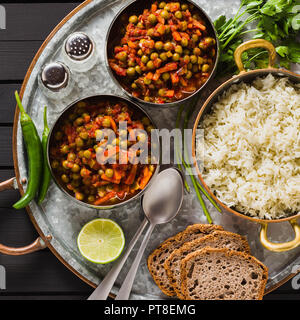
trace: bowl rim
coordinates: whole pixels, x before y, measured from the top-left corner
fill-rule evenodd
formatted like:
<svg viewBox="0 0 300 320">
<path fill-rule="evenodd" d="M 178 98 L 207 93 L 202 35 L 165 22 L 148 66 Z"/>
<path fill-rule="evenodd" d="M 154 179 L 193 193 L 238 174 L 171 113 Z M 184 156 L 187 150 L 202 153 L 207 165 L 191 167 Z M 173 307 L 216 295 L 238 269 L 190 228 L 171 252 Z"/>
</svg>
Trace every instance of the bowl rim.
<svg viewBox="0 0 300 320">
<path fill-rule="evenodd" d="M 99 98 L 108 99 L 113 98 L 125 102 L 130 105 L 130 104 L 134 106 L 141 111 L 144 115 L 148 117 L 156 130 L 158 127 L 150 115 L 140 106 L 129 99 L 118 95 L 108 94 L 95 94 L 93 95 L 84 96 L 75 100 L 66 106 L 60 113 L 54 122 L 50 129 L 47 144 L 47 164 L 54 182 L 58 187 L 67 197 L 72 199 L 76 203 L 89 208 L 100 210 L 105 210 L 114 209 L 125 205 L 132 201 L 136 200 L 142 196 L 150 185 L 160 170 L 160 166 L 159 161 L 156 165 L 156 168 L 153 175 L 148 183 L 145 188 L 132 197 L 124 201 L 111 205 L 96 206 L 79 200 L 67 192 L 61 185 L 57 179 L 54 173 L 50 163 L 50 141 L 54 131 L 54 129 L 59 120 L 73 107 L 79 102 L 87 99 L 94 98 Z M 159 159 L 161 152 L 160 149 L 160 143 L 158 140 L 159 146 L 158 145 Z"/>
<path fill-rule="evenodd" d="M 214 38 L 216 42 L 216 54 L 214 66 L 212 71 L 206 82 L 192 94 L 182 99 L 171 102 L 159 104 L 160 103 L 149 102 L 133 96 L 132 94 L 123 88 L 123 87 L 115 76 L 114 72 L 110 68 L 108 60 L 109 59 L 108 54 L 108 41 L 113 27 L 115 23 L 125 10 L 134 3 L 142 0 L 133 0 L 121 8 L 115 16 L 110 25 L 106 34 L 105 45 L 105 51 L 104 56 L 105 60 L 105 64 L 109 74 L 114 83 L 130 98 L 136 102 L 147 106 L 156 107 L 170 107 L 174 106 L 180 103 L 183 103 L 191 99 L 197 95 L 201 91 L 202 91 L 213 78 L 216 72 L 219 59 L 220 55 L 220 47 L 216 29 L 212 20 L 204 10 L 195 2 L 191 0 L 183 0 L 186 2 L 191 4 L 195 6 L 208 21 L 214 33 Z"/>
<path fill-rule="evenodd" d="M 260 224 L 277 223 L 288 221 L 295 219 L 300 218 L 300 212 L 296 214 L 287 217 L 276 219 L 263 219 L 250 216 L 239 212 L 229 207 L 217 198 L 211 190 L 206 184 L 203 178 L 200 170 L 198 164 L 196 157 L 196 130 L 197 130 L 202 116 L 205 110 L 213 98 L 214 98 L 220 94 L 227 85 L 231 86 L 240 81 L 245 77 L 256 74 L 258 76 L 263 73 L 274 74 L 280 76 L 285 75 L 289 77 L 293 76 L 299 78 L 300 83 L 300 75 L 288 70 L 283 69 L 269 68 L 261 69 L 252 70 L 247 72 L 243 72 L 231 78 L 224 82 L 213 91 L 204 103 L 199 111 L 193 126 L 192 143 L 192 154 L 193 164 L 196 169 L 199 178 L 202 184 L 211 197 L 225 210 L 234 214 L 239 217 L 247 219 L 253 222 L 260 223 Z"/>
</svg>

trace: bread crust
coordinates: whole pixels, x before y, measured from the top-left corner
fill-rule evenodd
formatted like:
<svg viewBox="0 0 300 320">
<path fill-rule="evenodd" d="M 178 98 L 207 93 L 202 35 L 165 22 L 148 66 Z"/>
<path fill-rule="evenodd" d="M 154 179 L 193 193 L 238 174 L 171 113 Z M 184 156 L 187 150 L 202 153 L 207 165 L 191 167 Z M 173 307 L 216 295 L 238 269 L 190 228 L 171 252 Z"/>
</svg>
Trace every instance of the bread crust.
<svg viewBox="0 0 300 320">
<path fill-rule="evenodd" d="M 187 287 L 187 268 L 186 268 L 188 261 L 199 255 L 203 255 L 207 253 L 213 253 L 215 252 L 224 253 L 227 257 L 238 256 L 251 261 L 255 264 L 262 268 L 263 272 L 263 278 L 260 284 L 260 288 L 258 290 L 258 300 L 262 300 L 264 293 L 268 277 L 268 268 L 263 264 L 259 260 L 252 256 L 243 252 L 240 252 L 223 248 L 220 249 L 208 247 L 191 253 L 185 258 L 181 262 L 181 291 L 184 297 L 184 300 L 193 300 L 188 298 L 187 293 L 188 288 Z"/>
<path fill-rule="evenodd" d="M 188 241 L 189 235 L 194 234 L 196 239 L 198 234 L 202 237 L 204 233 L 204 235 L 209 234 L 215 231 L 220 230 L 224 230 L 222 226 L 217 225 L 199 224 L 195 224 L 189 226 L 184 230 L 173 236 L 167 239 L 156 248 L 149 256 L 147 262 L 147 266 L 150 273 L 153 279 L 162 292 L 168 296 L 172 297 L 176 296 L 175 290 L 169 281 L 162 282 L 161 278 L 155 274 L 154 270 L 152 267 L 155 258 L 157 258 L 165 249 L 169 249 L 171 245 L 175 243 L 175 249 L 181 246 L 184 242 Z M 165 266 L 160 266 L 163 268 Z"/>
<path fill-rule="evenodd" d="M 238 234 L 227 231 L 216 230 L 212 233 L 200 238 L 194 240 L 189 242 L 185 242 L 182 246 L 172 252 L 169 257 L 164 264 L 164 269 L 165 267 L 170 282 L 173 287 L 175 292 L 179 299 L 184 299 L 184 296 L 181 291 L 181 286 L 174 274 L 172 267 L 173 259 L 177 257 L 182 257 L 184 252 L 189 250 L 196 245 L 200 245 L 206 242 L 217 241 L 219 236 L 227 236 L 236 239 L 242 243 L 242 249 L 245 253 L 250 254 L 250 248 L 248 242 L 246 238 Z"/>
</svg>

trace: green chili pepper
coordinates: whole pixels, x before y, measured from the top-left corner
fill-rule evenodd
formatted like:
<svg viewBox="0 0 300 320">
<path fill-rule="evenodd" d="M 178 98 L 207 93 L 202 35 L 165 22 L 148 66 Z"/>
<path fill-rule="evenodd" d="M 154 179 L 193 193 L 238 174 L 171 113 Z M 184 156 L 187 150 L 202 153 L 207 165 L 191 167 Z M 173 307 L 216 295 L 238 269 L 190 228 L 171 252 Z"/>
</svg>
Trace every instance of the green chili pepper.
<svg viewBox="0 0 300 320">
<path fill-rule="evenodd" d="M 38 201 L 37 201 L 39 205 L 42 203 L 46 195 L 51 179 L 51 175 L 47 162 L 47 145 L 49 133 L 49 129 L 47 121 L 47 107 L 45 107 L 44 110 L 44 129 L 42 137 L 42 141 L 43 159 L 43 173 L 42 184 L 41 184 L 39 193 L 38 197 Z"/>
<path fill-rule="evenodd" d="M 21 113 L 20 117 L 20 121 L 28 157 L 28 166 L 29 170 L 27 190 L 21 199 L 16 203 L 12 206 L 16 209 L 21 209 L 27 206 L 31 200 L 35 197 L 40 184 L 40 180 L 42 172 L 43 159 L 42 148 L 41 142 L 39 137 L 35 126 L 32 120 L 29 116 L 25 111 L 17 91 L 15 93 L 16 100 Z"/>
</svg>

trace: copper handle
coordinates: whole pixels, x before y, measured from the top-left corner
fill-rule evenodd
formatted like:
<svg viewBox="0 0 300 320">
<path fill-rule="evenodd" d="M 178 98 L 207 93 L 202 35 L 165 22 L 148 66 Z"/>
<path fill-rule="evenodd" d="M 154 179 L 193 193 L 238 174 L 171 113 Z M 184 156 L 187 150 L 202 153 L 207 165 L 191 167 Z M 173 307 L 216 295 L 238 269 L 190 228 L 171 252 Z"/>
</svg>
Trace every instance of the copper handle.
<svg viewBox="0 0 300 320">
<path fill-rule="evenodd" d="M 242 61 L 242 53 L 250 49 L 257 48 L 264 48 L 268 50 L 269 54 L 269 63 L 268 68 L 273 68 L 275 64 L 276 56 L 276 50 L 272 43 L 263 39 L 254 39 L 256 40 L 251 40 L 243 43 L 239 46 L 237 48 L 234 53 L 234 58 L 237 66 L 240 71 L 240 73 L 242 73 L 246 72 L 244 65 Z"/>
<path fill-rule="evenodd" d="M 266 223 L 262 224 L 261 230 L 260 233 L 260 241 L 265 248 L 271 251 L 278 252 L 282 252 L 290 250 L 295 248 L 299 246 L 300 244 L 300 227 L 296 220 L 294 219 L 295 220 L 290 220 L 290 223 L 294 231 L 295 235 L 294 239 L 291 241 L 283 243 L 275 243 L 268 240 L 267 236 L 267 232 L 268 224 Z"/>
<path fill-rule="evenodd" d="M 51 240 L 51 236 L 47 236 L 45 241 L 40 237 L 39 237 L 31 244 L 30 245 L 18 248 L 10 247 L 0 244 L 0 253 L 6 254 L 9 255 L 23 255 L 27 254 L 43 249 L 47 247 L 46 242 L 50 241 Z M 0 191 L 8 190 L 11 189 L 15 189 L 15 186 L 16 178 L 12 178 L 8 180 L 1 183 L 0 184 Z"/>
</svg>

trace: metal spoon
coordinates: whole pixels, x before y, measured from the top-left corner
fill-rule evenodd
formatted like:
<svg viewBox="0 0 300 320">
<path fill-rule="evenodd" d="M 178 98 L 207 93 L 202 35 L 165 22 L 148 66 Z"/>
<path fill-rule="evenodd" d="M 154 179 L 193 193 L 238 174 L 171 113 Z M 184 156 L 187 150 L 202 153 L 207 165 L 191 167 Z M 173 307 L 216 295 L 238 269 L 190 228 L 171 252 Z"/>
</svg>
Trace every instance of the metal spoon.
<svg viewBox="0 0 300 320">
<path fill-rule="evenodd" d="M 90 296 L 87 300 L 106 300 L 122 268 L 133 248 L 149 221 L 155 220 L 158 223 L 164 223 L 163 221 L 169 221 L 176 215 L 182 203 L 183 191 L 182 175 L 175 169 L 168 169 L 158 174 L 152 184 L 146 192 L 143 199 L 143 209 L 146 216 L 144 220 L 124 253 L 106 276 L 101 283 Z M 150 228 L 145 236 L 151 231 L 152 232 L 154 228 Z M 140 257 L 136 265 L 137 270 L 140 261 Z M 161 220 L 163 216 L 166 220 Z M 163 212 L 162 215 L 158 213 Z M 150 237 L 151 233 L 147 236 Z M 171 193 L 172 197 L 169 197 Z M 173 200 L 173 196 L 176 202 Z M 136 270 L 134 274 L 135 277 Z M 134 278 L 133 276 L 132 283 Z"/>
<path fill-rule="evenodd" d="M 145 235 L 142 243 L 135 259 L 118 293 L 115 300 L 128 300 L 137 271 L 145 249 L 149 241 L 151 235 L 156 225 L 166 223 L 172 220 L 178 213 L 182 204 L 184 191 L 182 175 L 175 168 L 169 168 L 160 173 L 144 195 L 143 204 L 143 210 L 150 223 L 150 226 Z"/>
</svg>

